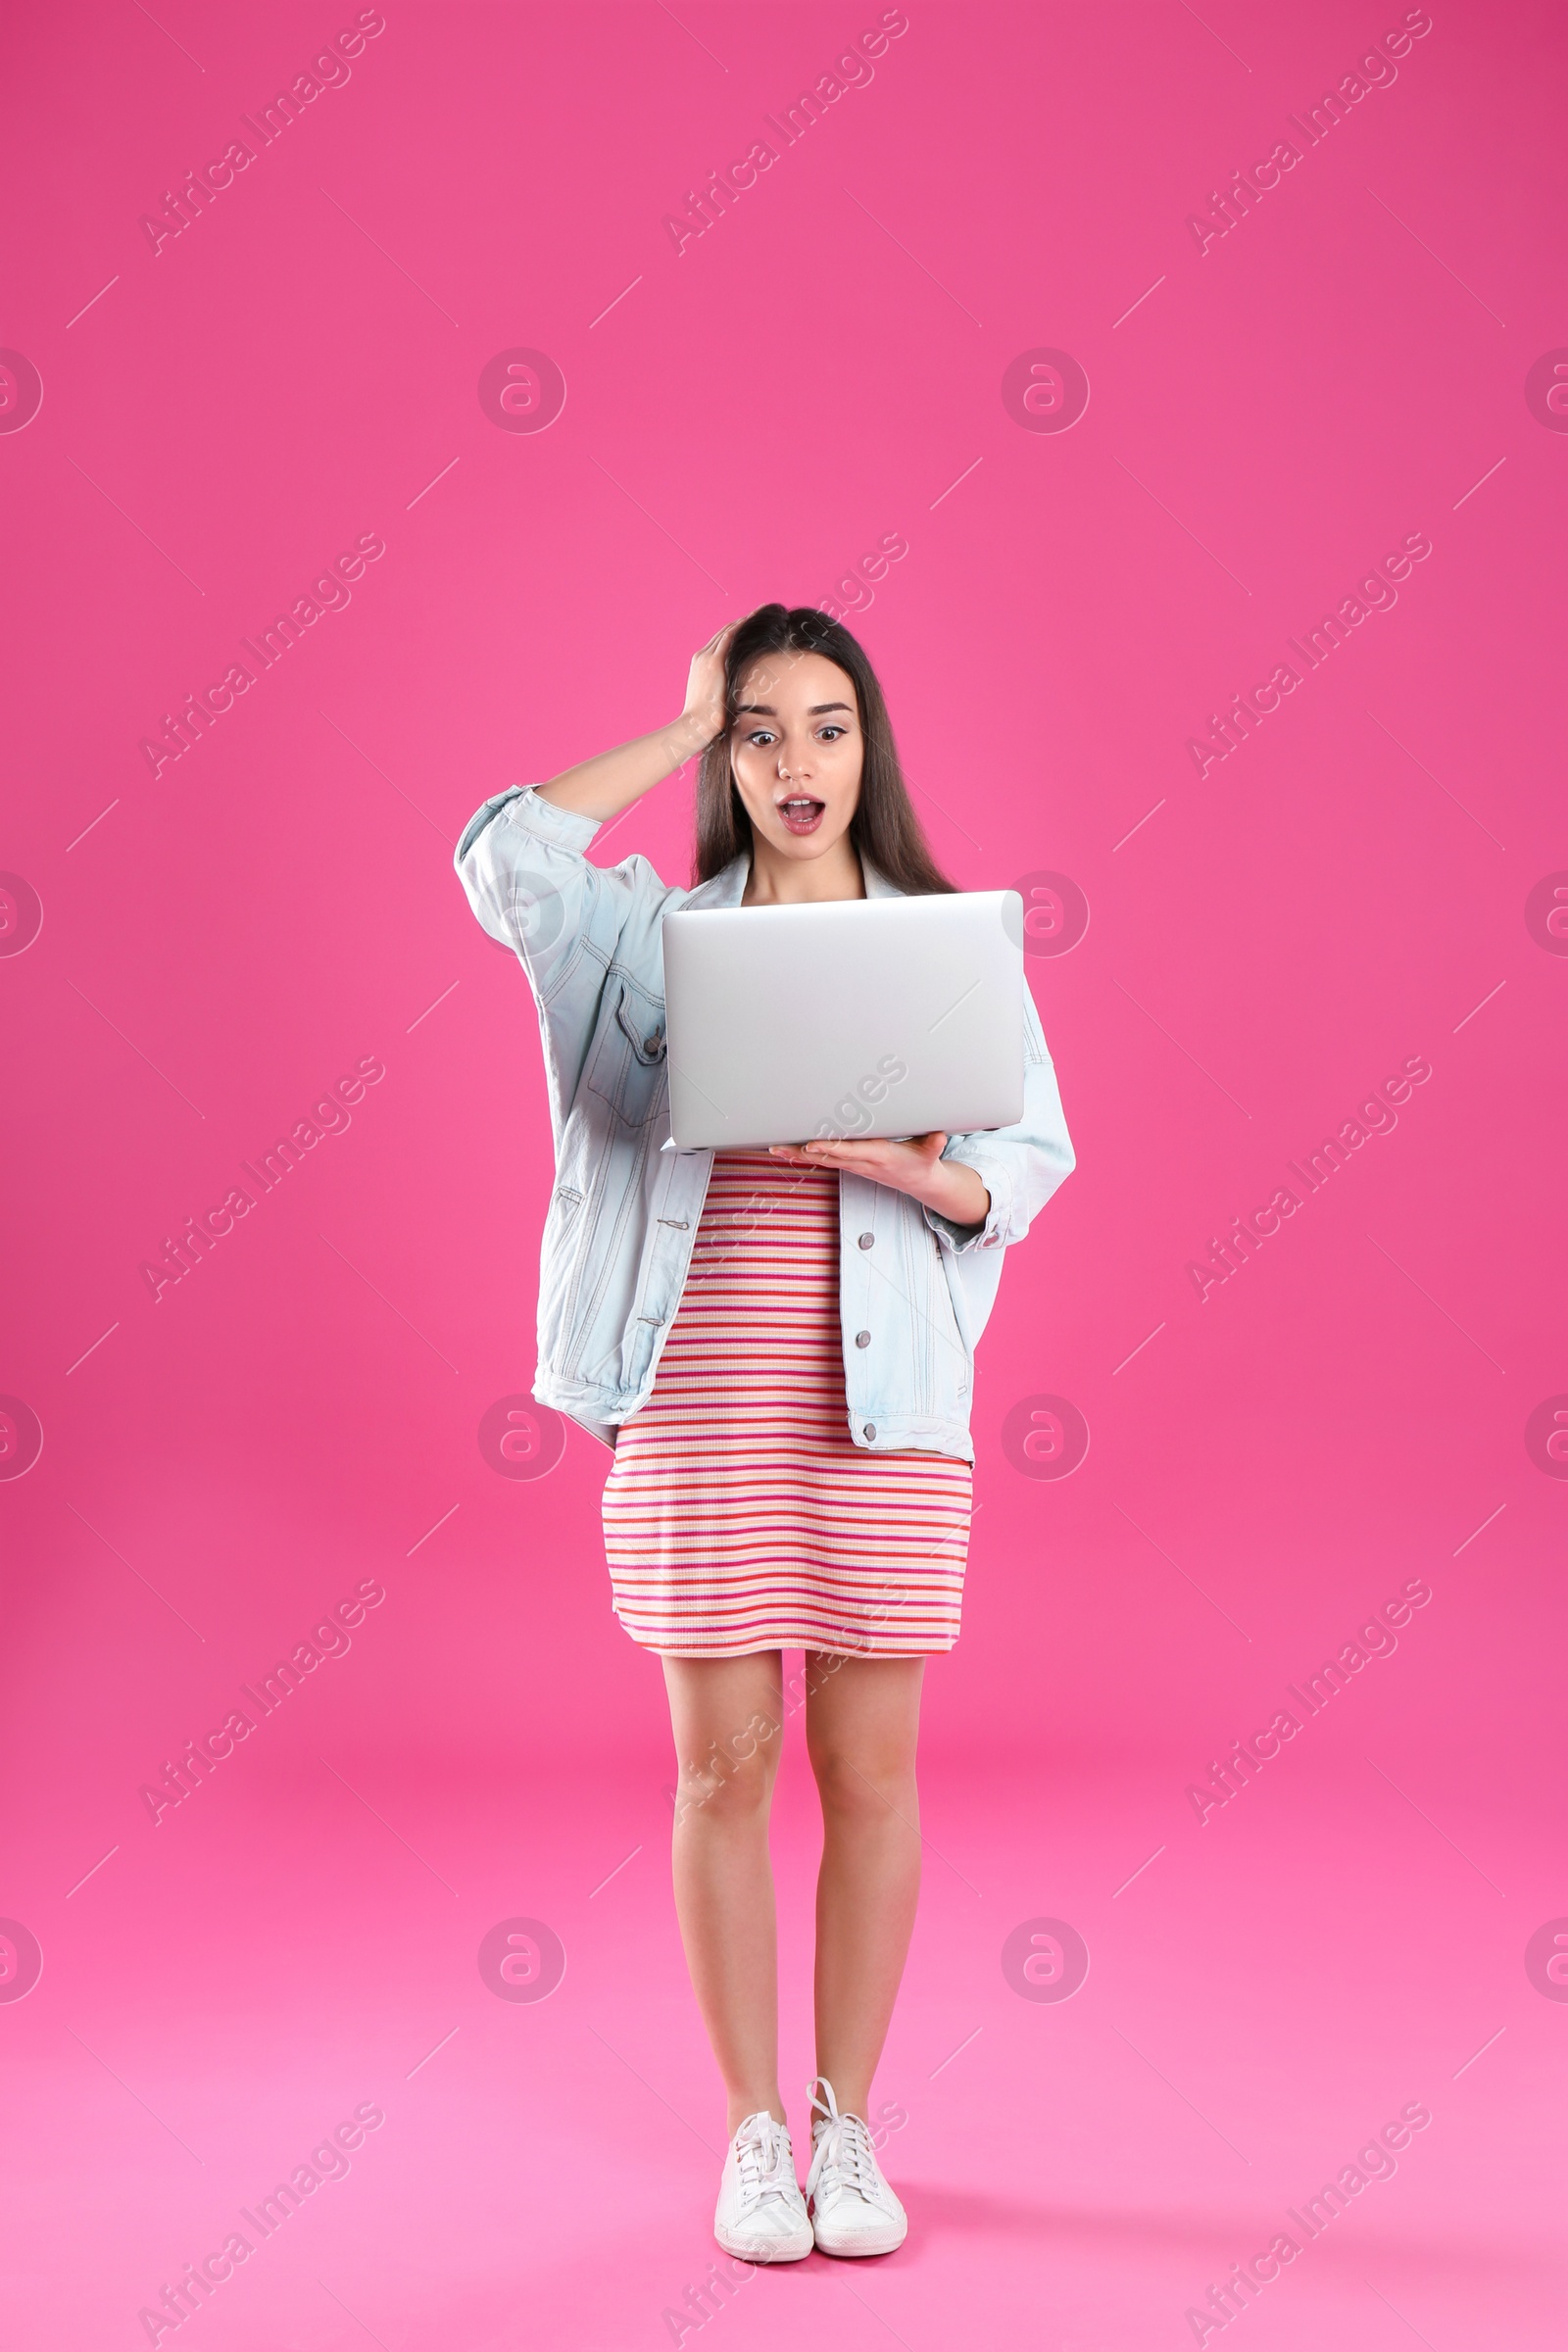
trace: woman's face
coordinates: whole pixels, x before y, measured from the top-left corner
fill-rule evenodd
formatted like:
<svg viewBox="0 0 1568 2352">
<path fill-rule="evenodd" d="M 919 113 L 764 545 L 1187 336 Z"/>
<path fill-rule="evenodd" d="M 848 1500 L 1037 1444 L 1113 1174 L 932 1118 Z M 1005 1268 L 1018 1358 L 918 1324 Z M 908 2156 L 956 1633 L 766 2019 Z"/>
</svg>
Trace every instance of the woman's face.
<svg viewBox="0 0 1568 2352">
<path fill-rule="evenodd" d="M 804 862 L 820 857 L 844 836 L 858 802 L 864 747 L 855 686 L 846 672 L 820 653 L 786 652 L 760 657 L 750 664 L 740 683 L 737 711 L 730 733 L 730 752 L 737 787 L 756 833 L 780 855 Z"/>
</svg>

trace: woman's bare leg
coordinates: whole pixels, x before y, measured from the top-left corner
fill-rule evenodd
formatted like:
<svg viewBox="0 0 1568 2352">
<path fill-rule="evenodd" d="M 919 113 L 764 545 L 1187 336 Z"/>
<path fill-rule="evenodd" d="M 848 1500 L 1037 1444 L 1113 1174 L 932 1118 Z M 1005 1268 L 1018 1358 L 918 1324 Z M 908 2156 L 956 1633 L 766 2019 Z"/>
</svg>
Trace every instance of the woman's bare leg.
<svg viewBox="0 0 1568 2352">
<path fill-rule="evenodd" d="M 807 1740 L 823 1810 L 824 1841 L 816 1903 L 815 2018 L 817 2071 L 831 2082 L 840 2111 L 867 2117 L 871 2081 L 883 2047 L 906 1956 L 917 1905 L 921 1861 L 915 1766 L 923 1658 L 879 1659 L 811 1652 L 808 1658 Z"/>
<path fill-rule="evenodd" d="M 678 1768 L 672 1860 L 675 1901 L 691 1981 L 728 2097 L 728 2134 L 749 2115 L 765 2108 L 780 2124 L 786 2121 L 777 2079 L 777 1973 L 774 1892 L 768 1844 L 768 1816 L 782 1739 L 782 1654 L 777 1649 L 731 1658 L 663 1658 Z"/>
</svg>

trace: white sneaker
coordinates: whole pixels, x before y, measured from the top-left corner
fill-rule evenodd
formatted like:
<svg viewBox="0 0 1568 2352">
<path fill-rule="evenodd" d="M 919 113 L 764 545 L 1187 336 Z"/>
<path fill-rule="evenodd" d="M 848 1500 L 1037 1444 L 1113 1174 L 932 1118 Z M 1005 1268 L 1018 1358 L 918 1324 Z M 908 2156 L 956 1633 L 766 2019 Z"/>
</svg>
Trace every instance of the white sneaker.
<svg viewBox="0 0 1568 2352">
<path fill-rule="evenodd" d="M 825 2253 L 841 2256 L 876 2255 L 893 2251 L 904 2242 L 908 2225 L 906 2211 L 880 2170 L 865 2122 L 856 2115 L 839 2113 L 831 2083 L 819 2076 L 808 2086 L 812 2108 L 813 2154 L 806 2186 L 815 2246 Z"/>
<path fill-rule="evenodd" d="M 763 2109 L 745 2119 L 734 2134 L 725 2158 L 714 2221 L 714 2235 L 724 2252 L 751 2262 L 788 2262 L 802 2259 L 813 2249 L 813 2232 L 798 2181 L 790 2133 Z"/>
</svg>

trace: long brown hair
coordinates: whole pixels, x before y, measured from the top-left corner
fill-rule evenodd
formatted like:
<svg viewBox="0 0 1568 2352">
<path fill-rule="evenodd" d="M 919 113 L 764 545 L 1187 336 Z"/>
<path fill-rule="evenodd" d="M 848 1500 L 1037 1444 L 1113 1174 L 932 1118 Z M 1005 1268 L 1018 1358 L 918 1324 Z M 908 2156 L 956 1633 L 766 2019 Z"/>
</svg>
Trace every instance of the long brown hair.
<svg viewBox="0 0 1568 2352">
<path fill-rule="evenodd" d="M 854 683 L 863 739 L 863 760 L 858 801 L 848 831 L 852 847 L 906 895 L 949 894 L 957 888 L 937 866 L 905 782 L 883 694 L 869 660 L 858 640 L 841 624 L 819 611 L 772 603 L 757 610 L 739 624 L 726 652 L 725 729 L 704 752 L 698 775 L 694 886 L 712 878 L 753 843 L 753 827 L 733 779 L 729 743 L 742 679 L 757 657 L 784 653 L 818 653 L 840 667 Z"/>
</svg>

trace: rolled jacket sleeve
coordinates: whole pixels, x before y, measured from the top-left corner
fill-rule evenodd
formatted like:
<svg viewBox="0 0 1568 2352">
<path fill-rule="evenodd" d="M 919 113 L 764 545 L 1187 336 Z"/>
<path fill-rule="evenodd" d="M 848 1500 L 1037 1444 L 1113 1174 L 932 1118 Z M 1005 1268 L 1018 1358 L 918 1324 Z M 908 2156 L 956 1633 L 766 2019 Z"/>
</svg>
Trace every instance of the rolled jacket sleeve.
<svg viewBox="0 0 1568 2352">
<path fill-rule="evenodd" d="M 535 836 L 582 854 L 600 829 L 601 820 L 561 807 L 542 798 L 535 787 L 514 786 L 486 800 L 465 828 L 454 856 L 460 872 L 475 841 L 496 816 L 513 805 L 524 801 L 528 806 L 517 813 L 526 819 L 526 829 Z"/>
<path fill-rule="evenodd" d="M 487 933 L 500 944 L 514 948 L 545 994 L 555 969 L 592 918 L 599 888 L 597 873 L 584 855 L 600 827 L 600 821 L 547 802 L 531 786 L 514 788 L 486 800 L 464 830 L 453 858 L 474 913 Z"/>
<path fill-rule="evenodd" d="M 535 998 L 543 1032 L 559 1149 L 563 1124 L 571 1111 L 612 974 L 618 992 L 634 985 L 646 1001 L 649 1021 L 662 1012 L 661 919 L 664 906 L 688 894 L 667 888 L 645 857 L 635 854 L 612 867 L 595 866 L 585 853 L 601 828 L 601 820 L 558 807 L 530 786 L 500 793 L 484 803 L 464 830 L 455 853 L 456 868 L 475 915 L 491 938 L 516 953 Z"/>
<path fill-rule="evenodd" d="M 971 1166 L 988 1188 L 991 1202 L 983 1224 L 963 1226 L 926 1205 L 925 1220 L 942 1248 L 957 1255 L 979 1248 L 1003 1247 L 1025 1239 L 1034 1218 L 1077 1164 L 1065 1122 L 1056 1077 L 1033 1001 L 1025 985 L 1025 1098 L 1022 1117 L 1013 1127 L 950 1136 L 941 1157 Z"/>
<path fill-rule="evenodd" d="M 503 793 L 484 803 L 459 838 L 454 862 L 474 912 L 488 935 L 519 955 L 542 1007 L 552 1008 L 561 990 L 574 987 L 585 958 L 599 966 L 599 977 L 620 956 L 657 974 L 662 969 L 658 929 L 664 907 L 689 894 L 666 886 L 645 857 L 634 854 L 612 867 L 595 866 L 585 853 L 602 828 L 601 820 L 558 807 L 531 786 Z"/>
</svg>

